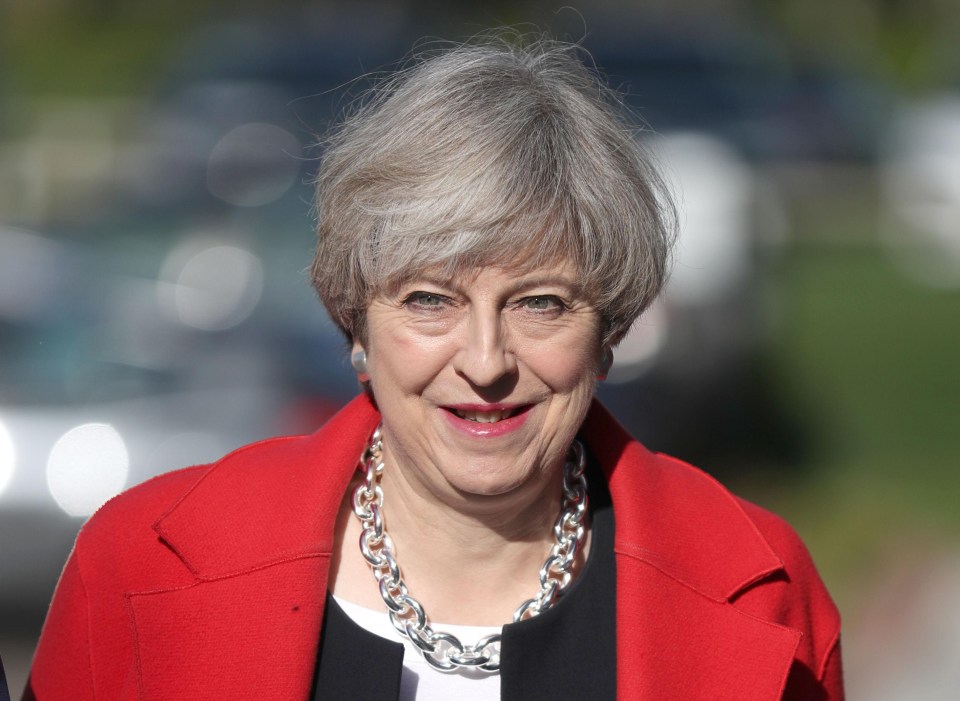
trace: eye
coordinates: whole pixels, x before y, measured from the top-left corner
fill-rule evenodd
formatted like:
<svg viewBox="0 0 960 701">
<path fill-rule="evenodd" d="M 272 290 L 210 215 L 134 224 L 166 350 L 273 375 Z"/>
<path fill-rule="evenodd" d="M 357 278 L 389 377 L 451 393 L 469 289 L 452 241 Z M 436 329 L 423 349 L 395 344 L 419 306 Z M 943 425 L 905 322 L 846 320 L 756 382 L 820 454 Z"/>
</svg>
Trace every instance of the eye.
<svg viewBox="0 0 960 701">
<path fill-rule="evenodd" d="M 561 300 L 555 296 L 551 295 L 543 295 L 525 298 L 519 301 L 519 306 L 532 311 L 543 312 L 560 311 L 566 307 Z"/>
<path fill-rule="evenodd" d="M 449 299 L 444 296 L 436 293 L 421 291 L 415 291 L 407 296 L 403 301 L 403 305 L 409 307 L 423 309 L 427 309 L 440 307 Z"/>
</svg>

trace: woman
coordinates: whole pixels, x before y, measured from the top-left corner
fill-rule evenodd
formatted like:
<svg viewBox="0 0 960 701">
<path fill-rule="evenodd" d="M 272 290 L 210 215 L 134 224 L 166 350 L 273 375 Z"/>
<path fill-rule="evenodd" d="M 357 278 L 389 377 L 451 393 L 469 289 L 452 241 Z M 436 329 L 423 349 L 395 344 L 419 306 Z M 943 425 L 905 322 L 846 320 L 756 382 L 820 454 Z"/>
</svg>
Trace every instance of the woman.
<svg viewBox="0 0 960 701">
<path fill-rule="evenodd" d="M 637 444 L 591 396 L 611 365 L 613 349 L 661 288 L 671 239 L 671 217 L 659 181 L 608 93 L 570 47 L 544 41 L 522 49 L 494 40 L 428 57 L 387 83 L 329 140 L 317 183 L 318 248 L 311 274 L 321 299 L 352 345 L 351 360 L 365 391 L 314 435 L 257 442 L 209 465 L 163 475 L 112 501 L 85 525 L 59 583 L 34 664 L 30 694 L 37 698 L 478 699 L 840 699 L 842 694 L 837 613 L 798 537 L 780 519 L 731 495 L 702 472 Z"/>
</svg>

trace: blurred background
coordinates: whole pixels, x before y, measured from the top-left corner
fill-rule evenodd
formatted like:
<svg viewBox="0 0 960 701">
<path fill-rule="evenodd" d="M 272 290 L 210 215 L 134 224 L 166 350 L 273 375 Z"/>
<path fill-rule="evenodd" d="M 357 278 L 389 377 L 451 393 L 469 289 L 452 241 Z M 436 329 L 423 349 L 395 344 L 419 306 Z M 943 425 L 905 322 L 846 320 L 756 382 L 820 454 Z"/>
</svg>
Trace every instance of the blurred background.
<svg viewBox="0 0 960 701">
<path fill-rule="evenodd" d="M 106 498 L 159 472 L 213 459 L 253 439 L 312 430 L 357 391 L 343 344 L 314 297 L 305 274 L 313 250 L 309 184 L 324 127 L 382 73 L 425 37 L 462 38 L 496 25 L 513 25 L 581 42 L 648 127 L 640 134 L 657 154 L 682 205 L 682 237 L 669 290 L 624 343 L 601 395 L 630 429 L 652 447 L 697 463 L 743 495 L 786 516 L 804 537 L 844 615 L 848 696 L 875 700 L 956 699 L 960 681 L 960 103 L 960 6 L 940 0 L 700 0 L 593 1 L 578 9 L 542 0 L 503 2 L 217 2 L 213 0 L 7 0 L 0 13 L 0 648 L 15 697 L 22 689 L 47 603 L 79 526 Z"/>
</svg>

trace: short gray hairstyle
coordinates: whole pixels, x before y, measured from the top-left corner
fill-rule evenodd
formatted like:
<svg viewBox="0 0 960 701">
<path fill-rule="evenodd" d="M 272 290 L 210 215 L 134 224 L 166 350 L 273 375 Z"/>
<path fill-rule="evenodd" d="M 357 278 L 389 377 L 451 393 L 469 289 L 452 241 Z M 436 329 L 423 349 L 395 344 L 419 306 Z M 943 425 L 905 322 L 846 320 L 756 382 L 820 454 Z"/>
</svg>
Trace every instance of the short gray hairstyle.
<svg viewBox="0 0 960 701">
<path fill-rule="evenodd" d="M 616 95 L 582 59 L 586 53 L 576 45 L 541 38 L 523 43 L 521 36 L 498 34 L 413 57 L 409 66 L 382 81 L 328 139 L 316 181 L 317 248 L 311 271 L 312 282 L 331 317 L 349 339 L 365 339 L 365 311 L 377 295 L 431 268 L 452 276 L 480 266 L 530 268 L 570 260 L 577 267 L 587 298 L 600 313 L 603 344 L 614 347 L 663 287 L 677 220 L 670 198 Z"/>
</svg>

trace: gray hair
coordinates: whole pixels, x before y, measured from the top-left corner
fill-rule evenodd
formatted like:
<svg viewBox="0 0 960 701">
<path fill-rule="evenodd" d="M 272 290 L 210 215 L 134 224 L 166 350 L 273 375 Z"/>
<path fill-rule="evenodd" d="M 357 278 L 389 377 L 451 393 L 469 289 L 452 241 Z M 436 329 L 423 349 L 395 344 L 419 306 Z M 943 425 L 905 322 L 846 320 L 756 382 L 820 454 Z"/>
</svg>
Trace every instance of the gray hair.
<svg viewBox="0 0 960 701">
<path fill-rule="evenodd" d="M 603 344 L 615 346 L 659 292 L 665 280 L 669 254 L 675 233 L 675 212 L 661 180 L 626 119 L 621 101 L 581 59 L 582 48 L 544 38 L 520 47 L 500 34 L 414 58 L 412 65 L 384 80 L 328 140 L 316 182 L 317 249 L 311 270 L 312 282 L 330 315 L 348 338 L 365 338 L 365 311 L 375 296 L 431 268 L 451 276 L 481 266 L 529 268 L 570 260 L 577 267 L 586 295 L 602 318 Z"/>
</svg>

